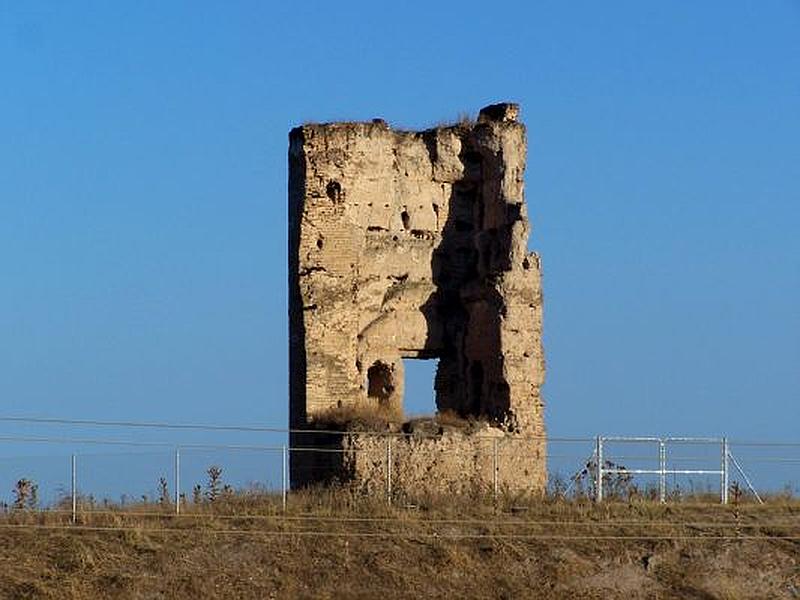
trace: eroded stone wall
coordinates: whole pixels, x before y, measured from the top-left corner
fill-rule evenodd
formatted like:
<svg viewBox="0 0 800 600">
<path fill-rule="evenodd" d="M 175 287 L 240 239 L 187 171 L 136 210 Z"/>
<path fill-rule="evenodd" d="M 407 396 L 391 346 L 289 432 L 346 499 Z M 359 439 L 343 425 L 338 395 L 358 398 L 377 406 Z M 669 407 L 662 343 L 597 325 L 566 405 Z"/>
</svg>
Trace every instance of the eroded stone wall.
<svg viewBox="0 0 800 600">
<path fill-rule="evenodd" d="M 336 407 L 351 406 L 403 408 L 403 358 L 439 360 L 435 383 L 437 409 L 484 421 L 502 435 L 540 439 L 531 459 L 544 474 L 542 405 L 539 392 L 545 373 L 541 343 L 541 295 L 539 258 L 527 251 L 529 230 L 523 180 L 526 158 L 526 135 L 515 104 L 500 104 L 483 109 L 477 121 L 415 132 L 393 130 L 384 122 L 305 125 L 291 131 L 289 148 L 290 417 L 291 428 L 304 429 Z M 301 459 L 292 459 L 292 483 L 303 483 Z"/>
</svg>

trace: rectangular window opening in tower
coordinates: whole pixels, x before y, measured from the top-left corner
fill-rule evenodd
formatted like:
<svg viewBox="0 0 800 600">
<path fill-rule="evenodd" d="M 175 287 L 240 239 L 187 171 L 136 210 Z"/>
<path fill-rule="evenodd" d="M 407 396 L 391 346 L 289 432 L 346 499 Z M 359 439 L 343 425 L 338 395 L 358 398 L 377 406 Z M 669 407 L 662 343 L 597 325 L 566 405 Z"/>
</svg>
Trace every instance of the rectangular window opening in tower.
<svg viewBox="0 0 800 600">
<path fill-rule="evenodd" d="M 437 367 L 439 362 L 438 358 L 423 359 L 411 358 L 403 358 L 404 378 L 404 390 L 403 407 L 406 418 L 435 415 L 437 411 L 436 399 L 434 385 Z"/>
</svg>

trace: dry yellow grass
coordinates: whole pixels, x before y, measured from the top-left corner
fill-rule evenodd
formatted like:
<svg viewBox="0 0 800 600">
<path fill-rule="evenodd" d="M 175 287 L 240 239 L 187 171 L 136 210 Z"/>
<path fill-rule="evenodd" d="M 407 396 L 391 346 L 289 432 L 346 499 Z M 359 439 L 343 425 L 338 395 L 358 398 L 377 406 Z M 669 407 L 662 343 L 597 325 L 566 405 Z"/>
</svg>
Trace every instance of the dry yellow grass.
<svg viewBox="0 0 800 600">
<path fill-rule="evenodd" d="M 389 505 L 385 498 L 368 498 L 348 491 L 327 489 L 294 493 L 284 514 L 278 497 L 254 494 L 233 496 L 212 504 L 186 505 L 183 517 L 174 517 L 167 506 L 145 505 L 119 510 L 83 511 L 76 525 L 69 524 L 69 512 L 13 512 L 0 520 L 0 598 L 429 598 L 796 598 L 800 592 L 800 503 L 787 500 L 725 507 L 688 503 L 665 505 L 642 501 L 595 506 L 587 501 L 505 498 L 495 504 L 463 498 L 426 498 L 413 507 Z"/>
<path fill-rule="evenodd" d="M 309 426 L 316 429 L 343 431 L 385 431 L 399 425 L 403 419 L 402 412 L 397 406 L 378 405 L 373 406 L 353 405 L 345 405 L 331 408 L 315 416 Z"/>
<path fill-rule="evenodd" d="M 391 431 L 396 432 L 404 428 L 409 428 L 413 429 L 427 426 L 437 428 L 453 428 L 465 430 L 475 426 L 479 421 L 462 417 L 450 410 L 441 411 L 432 416 L 406 418 L 402 411 L 396 406 L 375 405 L 371 406 L 355 405 L 348 405 L 329 409 L 316 416 L 309 426 L 313 428 L 332 431 L 351 431 L 358 432 L 362 431 L 379 432 Z"/>
</svg>

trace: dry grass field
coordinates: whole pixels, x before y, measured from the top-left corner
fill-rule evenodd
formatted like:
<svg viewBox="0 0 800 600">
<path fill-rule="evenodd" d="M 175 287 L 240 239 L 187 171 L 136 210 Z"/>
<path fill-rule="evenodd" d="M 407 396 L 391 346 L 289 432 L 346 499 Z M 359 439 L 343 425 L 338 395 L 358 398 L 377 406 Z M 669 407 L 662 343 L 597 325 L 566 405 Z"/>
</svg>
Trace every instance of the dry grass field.
<svg viewBox="0 0 800 600">
<path fill-rule="evenodd" d="M 495 504 L 484 499 L 434 498 L 406 506 L 355 496 L 341 490 L 293 493 L 286 512 L 281 510 L 279 497 L 235 494 L 212 503 L 188 504 L 179 518 L 170 513 L 175 508 L 156 504 L 81 511 L 74 525 L 69 511 L 9 511 L 0 521 L 0 598 L 12 598 L 476 598 L 800 598 L 800 501 L 776 497 L 763 506 L 740 502 L 724 507 L 701 501 L 662 505 L 646 500 L 608 502 L 599 507 L 584 499 L 504 499 Z"/>
</svg>

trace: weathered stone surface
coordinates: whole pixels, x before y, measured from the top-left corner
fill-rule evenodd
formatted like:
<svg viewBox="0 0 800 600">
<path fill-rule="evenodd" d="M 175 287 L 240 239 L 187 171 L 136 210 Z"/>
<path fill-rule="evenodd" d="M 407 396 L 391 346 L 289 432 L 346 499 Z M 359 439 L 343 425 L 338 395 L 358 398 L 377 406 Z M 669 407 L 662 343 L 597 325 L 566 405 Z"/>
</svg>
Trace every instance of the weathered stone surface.
<svg viewBox="0 0 800 600">
<path fill-rule="evenodd" d="M 544 434 L 540 388 L 545 374 L 540 330 L 542 303 L 539 256 L 526 252 L 530 228 L 524 196 L 526 135 L 515 104 L 499 104 L 482 109 L 477 123 L 464 123 L 418 132 L 394 131 L 383 121 L 305 125 L 291 131 L 289 148 L 290 422 L 292 429 L 306 429 L 333 408 L 350 406 L 403 408 L 403 359 L 439 358 L 435 384 L 437 408 L 486 422 L 480 433 L 451 432 L 422 440 L 402 435 L 395 439 L 394 474 L 419 472 L 446 484 L 466 480 L 484 439 L 514 440 L 526 465 L 516 473 L 515 489 L 540 489 L 544 484 Z M 356 480 L 378 480 L 369 473 L 367 457 L 378 441 L 363 434 L 317 442 L 306 436 L 293 442 L 359 451 L 347 469 Z M 326 461 L 311 463 L 311 452 L 292 455 L 292 483 L 301 484 L 325 477 Z M 465 464 L 449 457 L 462 453 Z"/>
</svg>

